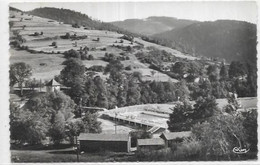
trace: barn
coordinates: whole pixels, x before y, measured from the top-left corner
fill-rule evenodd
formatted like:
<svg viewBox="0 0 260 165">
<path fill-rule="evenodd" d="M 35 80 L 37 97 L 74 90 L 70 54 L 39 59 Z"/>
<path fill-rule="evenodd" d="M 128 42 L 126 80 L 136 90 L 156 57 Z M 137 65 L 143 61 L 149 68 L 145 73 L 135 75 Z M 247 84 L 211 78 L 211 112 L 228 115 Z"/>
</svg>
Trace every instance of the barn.
<svg viewBox="0 0 260 165">
<path fill-rule="evenodd" d="M 159 149 L 164 148 L 165 144 L 164 140 L 160 138 L 154 138 L 150 139 L 137 139 L 137 148 L 138 150 L 143 149 Z"/>
<path fill-rule="evenodd" d="M 191 135 L 191 131 L 185 131 L 181 132 L 175 132 L 163 133 L 160 135 L 160 139 L 161 137 L 165 142 L 165 147 L 169 147 L 169 145 L 172 145 L 170 144 L 175 143 L 182 142 L 184 138 L 189 138 Z"/>
<path fill-rule="evenodd" d="M 78 138 L 79 143 L 81 152 L 82 151 L 91 152 L 95 152 L 103 150 L 106 150 L 118 152 L 130 152 L 131 143 L 129 134 L 101 134 L 85 133 L 81 133 Z"/>
</svg>

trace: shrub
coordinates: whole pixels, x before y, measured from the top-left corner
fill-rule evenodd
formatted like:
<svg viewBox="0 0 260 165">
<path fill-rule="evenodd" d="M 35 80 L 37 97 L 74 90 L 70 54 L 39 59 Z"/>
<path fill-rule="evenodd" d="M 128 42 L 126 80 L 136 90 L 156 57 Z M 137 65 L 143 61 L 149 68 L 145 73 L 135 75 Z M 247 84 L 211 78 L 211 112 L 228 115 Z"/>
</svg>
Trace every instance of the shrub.
<svg viewBox="0 0 260 165">
<path fill-rule="evenodd" d="M 200 152 L 201 154 L 202 147 L 201 142 L 196 140 L 194 139 L 196 138 L 192 138 L 190 139 L 185 139 L 180 145 L 176 145 L 176 149 L 175 147 L 174 149 L 172 145 L 172 150 L 174 151 L 171 159 L 178 160 L 197 160 L 201 159 Z"/>
<path fill-rule="evenodd" d="M 87 68 L 87 70 L 97 72 L 104 72 L 105 68 L 104 66 L 100 65 L 94 65 L 89 68 Z"/>
<path fill-rule="evenodd" d="M 125 70 L 132 70 L 132 69 L 130 65 L 126 67 L 125 66 Z"/>
<path fill-rule="evenodd" d="M 88 60 L 94 60 L 93 54 L 92 56 L 91 53 L 88 57 Z"/>
<path fill-rule="evenodd" d="M 88 58 L 87 54 L 81 54 L 81 60 L 87 60 Z"/>
<path fill-rule="evenodd" d="M 53 42 L 52 42 L 51 46 L 57 46 L 57 42 L 55 41 Z"/>
<path fill-rule="evenodd" d="M 80 58 L 81 57 L 78 51 L 77 51 L 73 49 L 68 50 L 70 51 L 66 51 L 64 52 L 65 58 Z"/>
</svg>

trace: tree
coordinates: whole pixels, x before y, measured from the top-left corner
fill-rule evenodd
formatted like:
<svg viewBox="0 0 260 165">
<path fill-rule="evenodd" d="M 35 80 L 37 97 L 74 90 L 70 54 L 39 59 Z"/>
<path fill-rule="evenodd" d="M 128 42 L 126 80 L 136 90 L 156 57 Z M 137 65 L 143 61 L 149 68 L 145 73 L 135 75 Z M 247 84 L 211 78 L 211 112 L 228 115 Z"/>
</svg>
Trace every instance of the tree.
<svg viewBox="0 0 260 165">
<path fill-rule="evenodd" d="M 251 155 L 254 155 L 256 159 L 257 155 L 257 146 L 258 140 L 257 140 L 258 135 L 257 130 L 257 118 L 258 114 L 257 113 L 257 109 L 253 109 L 251 110 L 247 110 L 249 111 L 242 112 L 242 114 L 244 118 L 243 125 L 245 129 L 246 139 L 246 140 L 248 144 L 249 149 L 250 147 L 250 152 L 254 154 Z"/>
<path fill-rule="evenodd" d="M 77 118 L 70 120 L 66 125 L 66 131 L 67 129 L 66 133 L 70 140 L 71 144 L 73 144 L 74 140 L 75 135 L 76 136 L 79 136 L 80 132 L 83 132 L 84 130 L 84 124 L 82 120 L 80 119 L 82 118 Z"/>
<path fill-rule="evenodd" d="M 224 112 L 228 113 L 232 114 L 230 113 L 235 113 L 240 106 L 237 100 L 236 95 L 237 94 L 232 94 L 234 93 L 226 95 L 229 97 L 227 97 L 228 101 L 228 105 L 227 105 L 223 108 Z"/>
<path fill-rule="evenodd" d="M 44 118 L 41 117 L 40 114 L 24 109 L 20 109 L 18 106 L 11 102 L 10 105 L 10 128 L 11 138 L 12 140 L 16 140 L 18 143 L 22 143 L 26 142 L 30 144 L 37 144 L 39 143 L 46 138 L 47 132 L 48 134 L 49 125 L 48 121 Z"/>
<path fill-rule="evenodd" d="M 55 41 L 53 42 L 52 42 L 51 46 L 57 46 L 57 42 Z"/>
<path fill-rule="evenodd" d="M 190 116 L 194 119 L 205 119 L 212 116 L 212 115 L 218 111 L 218 109 L 215 97 L 211 96 L 206 96 L 208 97 L 199 97 L 194 105 L 194 113 Z"/>
<path fill-rule="evenodd" d="M 177 98 L 181 101 L 185 100 L 189 98 L 190 92 L 187 86 L 185 81 L 181 81 L 176 84 L 177 86 L 176 94 L 175 94 Z"/>
<path fill-rule="evenodd" d="M 224 81 L 227 80 L 228 76 L 228 72 L 227 68 L 223 62 L 222 61 L 220 72 L 220 79 Z"/>
<path fill-rule="evenodd" d="M 73 49 L 71 49 L 69 50 L 64 52 L 65 59 L 66 58 L 80 58 L 81 57 L 79 52 Z"/>
<path fill-rule="evenodd" d="M 49 134 L 51 138 L 55 145 L 60 144 L 60 142 L 64 139 L 65 135 L 65 119 L 63 114 L 59 111 L 58 112 L 54 117 L 54 120 L 49 131 Z"/>
<path fill-rule="evenodd" d="M 253 65 L 253 66 L 248 63 L 247 64 L 247 68 L 248 72 L 247 77 L 247 84 L 249 92 L 249 96 L 252 97 L 256 97 L 257 95 L 257 67 Z"/>
<path fill-rule="evenodd" d="M 84 79 L 85 67 L 79 59 L 69 59 L 62 63 L 66 65 L 60 73 L 60 79 L 61 79 L 63 84 L 69 87 L 72 87 L 75 82 L 75 80 Z"/>
<path fill-rule="evenodd" d="M 126 101 L 128 106 L 129 105 L 135 105 L 140 103 L 140 97 L 141 97 L 139 85 L 134 82 L 135 78 L 132 78 L 128 83 L 127 97 Z"/>
<path fill-rule="evenodd" d="M 226 160 L 239 159 L 239 155 L 232 152 L 234 147 L 245 148 L 244 143 L 245 145 L 245 130 L 242 124 L 243 119 L 238 115 L 227 115 L 219 114 L 209 119 L 207 122 L 199 124 L 193 125 L 192 132 L 195 136 L 197 140 L 201 141 L 202 145 L 202 153 L 205 160 Z"/>
<path fill-rule="evenodd" d="M 11 84 L 9 85 L 15 85 L 13 84 L 18 83 L 18 86 L 20 87 L 21 93 L 21 97 L 23 94 L 23 84 L 27 78 L 28 79 L 32 74 L 32 69 L 30 65 L 26 64 L 23 62 L 18 62 L 20 63 L 15 63 L 10 66 L 10 80 Z"/>
<path fill-rule="evenodd" d="M 83 115 L 82 120 L 84 124 L 84 131 L 82 132 L 89 133 L 100 133 L 102 132 L 101 121 L 100 123 L 97 119 L 97 114 L 94 113 L 86 112 L 84 116 Z"/>
<path fill-rule="evenodd" d="M 207 69 L 207 75 L 209 76 L 209 80 L 212 82 L 215 82 L 219 80 L 219 71 L 217 66 L 215 65 L 209 65 L 209 67 Z"/>
<path fill-rule="evenodd" d="M 168 130 L 172 132 L 177 132 L 186 131 L 190 130 L 192 125 L 192 121 L 190 118 L 189 114 L 194 112 L 191 104 L 187 101 L 182 102 L 184 103 L 179 103 L 171 110 L 173 111 L 170 115 L 170 117 L 168 121 L 167 122 L 168 126 Z"/>
<path fill-rule="evenodd" d="M 230 78 L 236 78 L 240 76 L 244 76 L 246 72 L 244 65 L 240 62 L 238 61 L 232 61 L 230 65 L 228 73 Z"/>
</svg>

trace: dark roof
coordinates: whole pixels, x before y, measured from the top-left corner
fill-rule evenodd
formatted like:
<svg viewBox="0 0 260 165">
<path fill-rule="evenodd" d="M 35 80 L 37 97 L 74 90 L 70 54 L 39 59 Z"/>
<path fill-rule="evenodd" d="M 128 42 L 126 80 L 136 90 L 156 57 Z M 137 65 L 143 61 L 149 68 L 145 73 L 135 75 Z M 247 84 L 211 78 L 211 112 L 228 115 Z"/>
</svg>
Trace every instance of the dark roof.
<svg viewBox="0 0 260 165">
<path fill-rule="evenodd" d="M 47 86 L 61 86 L 61 84 L 60 84 L 53 79 L 49 81 L 46 85 Z"/>
<path fill-rule="evenodd" d="M 129 141 L 129 134 L 101 134 L 85 133 L 81 133 L 78 138 L 78 140 L 82 140 L 95 141 Z"/>
<path fill-rule="evenodd" d="M 159 136 L 162 137 L 160 138 L 165 137 L 166 140 L 173 140 L 179 138 L 184 138 L 192 136 L 191 135 L 191 131 L 185 131 L 181 132 L 177 132 L 163 133 Z"/>
<path fill-rule="evenodd" d="M 164 145 L 165 144 L 163 139 L 159 138 L 154 138 L 150 139 L 137 139 L 137 142 L 138 146 L 147 146 L 160 145 Z"/>
</svg>

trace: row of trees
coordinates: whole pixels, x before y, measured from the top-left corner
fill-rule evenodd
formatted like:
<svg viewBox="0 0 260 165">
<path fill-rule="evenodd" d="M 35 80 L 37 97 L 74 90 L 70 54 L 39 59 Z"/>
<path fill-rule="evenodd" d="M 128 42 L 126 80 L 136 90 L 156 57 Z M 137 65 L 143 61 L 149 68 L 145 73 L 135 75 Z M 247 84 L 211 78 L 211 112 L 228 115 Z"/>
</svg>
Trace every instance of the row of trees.
<svg viewBox="0 0 260 165">
<path fill-rule="evenodd" d="M 163 103 L 175 101 L 179 99 L 181 100 L 189 98 L 189 90 L 184 81 L 178 83 L 166 82 L 158 82 L 154 81 L 150 82 L 142 82 L 142 75 L 138 72 L 131 73 L 129 74 L 124 72 L 124 67 L 122 63 L 117 60 L 113 60 L 106 66 L 104 70 L 104 74 L 109 74 L 109 78 L 105 81 L 94 73 L 90 71 L 86 72 L 86 68 L 85 68 L 80 60 L 76 59 L 69 59 L 63 63 L 67 66 L 61 71 L 61 73 L 56 80 L 67 86 L 72 88 L 68 91 L 68 95 L 78 104 L 82 98 L 82 105 L 89 106 L 95 106 L 109 108 L 113 108 L 116 106 L 120 107 L 125 106 L 138 104 L 153 103 Z"/>
</svg>

